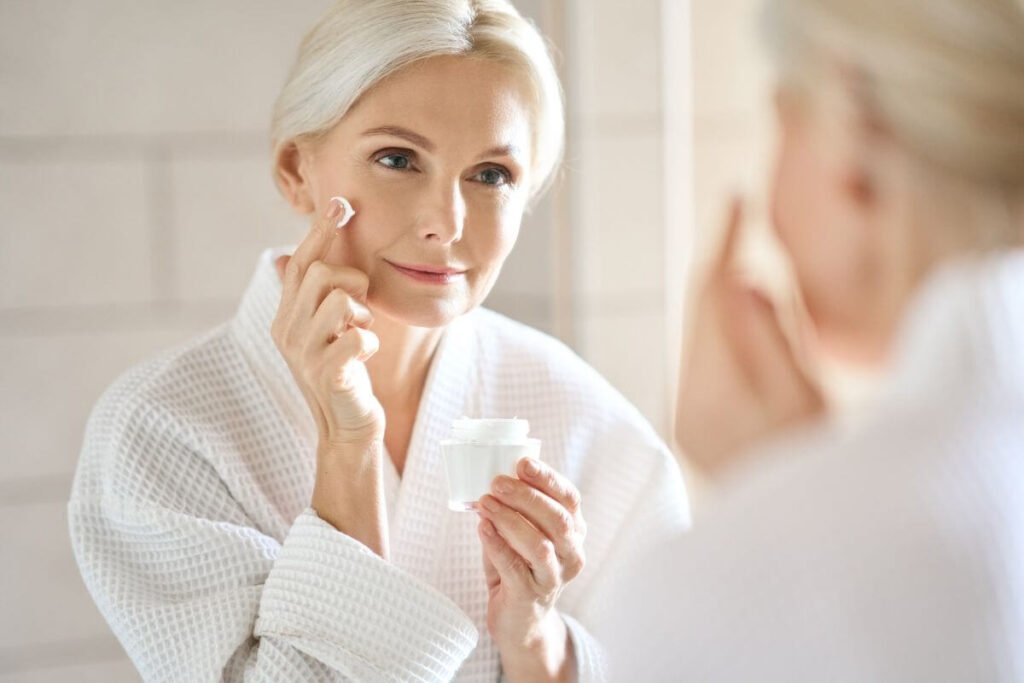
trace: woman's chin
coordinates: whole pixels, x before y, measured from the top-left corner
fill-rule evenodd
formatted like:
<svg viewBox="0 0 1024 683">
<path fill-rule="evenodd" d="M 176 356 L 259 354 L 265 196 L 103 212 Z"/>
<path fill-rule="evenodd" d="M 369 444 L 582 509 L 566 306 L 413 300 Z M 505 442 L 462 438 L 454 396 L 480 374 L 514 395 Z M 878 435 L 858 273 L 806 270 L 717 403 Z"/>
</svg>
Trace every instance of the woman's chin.
<svg viewBox="0 0 1024 683">
<path fill-rule="evenodd" d="M 368 305 L 375 317 L 385 316 L 394 321 L 408 326 L 426 328 L 437 328 L 446 326 L 473 308 L 461 299 L 456 300 L 428 297 L 405 297 L 395 300 L 390 297 L 379 297 L 369 296 Z"/>
</svg>

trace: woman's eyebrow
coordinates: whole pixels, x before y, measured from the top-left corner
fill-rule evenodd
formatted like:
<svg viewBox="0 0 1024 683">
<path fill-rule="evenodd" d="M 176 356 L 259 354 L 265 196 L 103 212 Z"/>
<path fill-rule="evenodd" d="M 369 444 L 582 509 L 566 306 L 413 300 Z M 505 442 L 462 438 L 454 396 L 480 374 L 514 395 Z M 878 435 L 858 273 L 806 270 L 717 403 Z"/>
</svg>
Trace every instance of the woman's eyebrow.
<svg viewBox="0 0 1024 683">
<path fill-rule="evenodd" d="M 479 158 L 507 156 L 518 160 L 521 152 L 520 146 L 515 144 L 509 143 L 492 148 L 482 153 Z"/>
<path fill-rule="evenodd" d="M 436 145 L 423 135 L 400 126 L 386 125 L 364 130 L 362 136 L 375 136 L 380 135 L 398 137 L 406 140 L 432 153 L 436 150 Z M 498 156 L 507 156 L 516 158 L 520 155 L 521 149 L 519 145 L 510 143 L 497 146 L 481 153 L 479 158 Z"/>
<path fill-rule="evenodd" d="M 361 134 L 365 136 L 384 135 L 398 137 L 406 140 L 424 149 L 429 152 L 433 152 L 435 148 L 434 144 L 427 138 L 413 131 L 397 126 L 393 126 L 387 125 L 366 130 Z"/>
</svg>

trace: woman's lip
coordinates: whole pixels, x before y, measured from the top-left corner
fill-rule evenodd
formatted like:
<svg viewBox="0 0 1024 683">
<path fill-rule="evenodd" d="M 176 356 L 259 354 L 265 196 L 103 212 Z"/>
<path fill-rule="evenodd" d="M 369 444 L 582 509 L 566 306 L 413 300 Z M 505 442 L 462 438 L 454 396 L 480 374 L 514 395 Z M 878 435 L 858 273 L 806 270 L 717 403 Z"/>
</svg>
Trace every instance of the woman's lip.
<svg viewBox="0 0 1024 683">
<path fill-rule="evenodd" d="M 449 284 L 464 276 L 465 271 L 434 266 L 406 264 L 400 264 L 388 261 L 386 262 L 401 273 L 417 281 L 435 284 Z"/>
</svg>

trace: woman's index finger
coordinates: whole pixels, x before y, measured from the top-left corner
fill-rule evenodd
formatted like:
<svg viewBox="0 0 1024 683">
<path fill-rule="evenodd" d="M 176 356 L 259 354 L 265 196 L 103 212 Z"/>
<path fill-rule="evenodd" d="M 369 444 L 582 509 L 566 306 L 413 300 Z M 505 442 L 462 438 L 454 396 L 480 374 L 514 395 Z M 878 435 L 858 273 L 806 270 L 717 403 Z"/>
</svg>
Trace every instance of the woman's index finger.
<svg viewBox="0 0 1024 683">
<path fill-rule="evenodd" d="M 742 200 L 737 196 L 730 201 L 727 221 L 718 256 L 715 270 L 720 273 L 729 270 L 735 263 L 740 240 L 740 236 L 744 215 L 744 206 Z"/>
<path fill-rule="evenodd" d="M 341 203 L 337 198 L 333 198 L 323 216 L 314 222 L 310 231 L 298 246 L 286 265 L 283 281 L 283 293 L 288 297 L 296 291 L 310 265 L 315 261 L 322 259 L 326 255 L 336 233 L 338 220 L 344 210 Z"/>
</svg>

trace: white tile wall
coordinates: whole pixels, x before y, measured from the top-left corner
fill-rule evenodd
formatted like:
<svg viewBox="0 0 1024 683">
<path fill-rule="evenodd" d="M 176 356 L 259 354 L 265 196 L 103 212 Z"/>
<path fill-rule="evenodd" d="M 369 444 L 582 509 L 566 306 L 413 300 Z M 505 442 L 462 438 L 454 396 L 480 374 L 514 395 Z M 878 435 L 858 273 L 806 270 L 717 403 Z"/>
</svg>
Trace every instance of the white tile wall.
<svg viewBox="0 0 1024 683">
<path fill-rule="evenodd" d="M 662 170 L 661 137 L 657 132 L 638 134 L 624 131 L 612 134 L 596 131 L 580 140 L 586 165 L 579 171 L 581 199 L 577 215 L 580 239 L 577 263 L 580 273 L 580 286 L 589 304 L 596 305 L 602 297 L 641 292 L 660 291 L 664 280 L 663 268 L 664 226 L 662 199 L 665 172 L 671 175 L 671 169 Z"/>
<path fill-rule="evenodd" d="M 147 137 L 157 132 L 169 133 L 266 129 L 271 103 L 290 66 L 301 35 L 329 1 L 317 0 L 284 3 L 273 0 L 220 0 L 214 3 L 164 2 L 160 0 L 48 0 L 44 2 L 0 2 L 0 91 L 17 95 L 0 99 L 0 130 L 4 136 L 134 135 Z"/>
<path fill-rule="evenodd" d="M 0 675 L 0 683 L 141 683 L 141 678 L 127 657 L 122 656 L 117 659 L 92 663 L 78 664 L 48 663 L 45 667 L 22 670 Z M 87 660 L 91 655 L 86 648 L 83 655 Z"/>
<path fill-rule="evenodd" d="M 0 585 L 5 586 L 4 611 L 6 617 L 0 624 L 0 642 L 4 651 L 21 650 L 23 659 L 41 644 L 79 641 L 93 639 L 104 642 L 109 632 L 105 623 L 85 590 L 73 559 L 67 528 L 65 500 L 0 507 L 0 547 L 4 548 L 5 561 L 0 564 Z"/>
<path fill-rule="evenodd" d="M 661 26 L 661 2 L 624 3 L 613 0 L 579 0 L 571 3 L 573 20 L 572 67 L 577 80 L 569 84 L 573 144 L 567 156 L 573 191 L 572 256 L 576 345 L 581 354 L 637 405 L 664 435 L 666 431 L 665 375 L 668 363 L 664 304 L 666 232 L 664 210 L 665 174 L 669 172 L 663 160 Z"/>
<path fill-rule="evenodd" d="M 626 2 L 619 0 L 574 0 L 571 4 L 573 24 L 571 29 L 575 43 L 570 57 L 578 80 L 570 85 L 576 98 L 574 118 L 595 121 L 606 127 L 614 128 L 623 125 L 646 125 L 649 129 L 656 130 L 660 103 L 660 48 L 659 27 L 661 8 L 658 1 Z"/>
<path fill-rule="evenodd" d="M 136 330 L 126 329 L 78 333 L 40 333 L 0 337 L 0 383 L 5 389 L 0 395 L 0 451 L 4 454 L 0 477 L 0 486 L 20 481 L 27 487 L 34 478 L 45 486 L 56 477 L 68 478 L 76 463 L 86 419 L 93 403 L 114 378 L 126 368 L 157 350 L 181 342 L 213 324 L 215 316 L 211 314 L 153 329 Z M 97 326 L 111 325 L 109 313 Z M 30 494 L 22 490 L 18 496 L 23 500 Z"/>
<path fill-rule="evenodd" d="M 154 296 L 151 258 L 146 169 L 141 161 L 88 161 L 70 160 L 6 162 L 0 157 L 0 204 L 3 208 L 4 226 L 0 234 L 0 308 L 46 307 L 146 301 Z"/>
<path fill-rule="evenodd" d="M 241 159 L 185 158 L 171 162 L 168 181 L 171 204 L 170 224 L 172 228 L 173 278 L 177 295 L 186 300 L 237 300 L 247 284 L 260 251 L 267 247 L 299 242 L 308 229 L 309 219 L 294 213 L 274 186 L 267 154 L 257 153 Z"/>
<path fill-rule="evenodd" d="M 583 324 L 584 339 L 590 340 L 587 353 L 588 360 L 641 411 L 662 434 L 666 434 L 669 427 L 667 411 L 669 384 L 665 373 L 664 342 L 666 334 L 664 314 L 659 303 L 646 311 L 640 305 L 636 310 L 596 311 L 586 317 Z"/>
<path fill-rule="evenodd" d="M 763 0 L 693 0 L 691 4 L 694 29 L 692 36 L 694 72 L 693 91 L 698 138 L 715 125 L 727 130 L 748 125 L 751 119 L 759 116 L 763 108 L 763 96 L 768 86 L 769 64 L 759 22 L 759 12 Z"/>
</svg>

